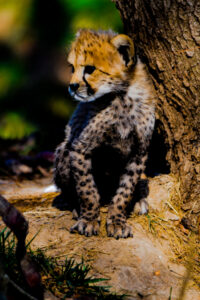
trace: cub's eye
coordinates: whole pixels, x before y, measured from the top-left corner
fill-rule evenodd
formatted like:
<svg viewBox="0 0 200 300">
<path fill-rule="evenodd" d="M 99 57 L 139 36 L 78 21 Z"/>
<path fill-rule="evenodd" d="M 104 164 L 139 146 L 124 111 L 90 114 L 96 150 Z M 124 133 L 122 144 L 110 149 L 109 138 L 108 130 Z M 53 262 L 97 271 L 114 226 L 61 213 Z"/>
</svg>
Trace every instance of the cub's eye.
<svg viewBox="0 0 200 300">
<path fill-rule="evenodd" d="M 85 65 L 84 73 L 91 74 L 93 73 L 96 68 L 94 67 L 96 66 L 87 65 L 86 67 Z"/>
<path fill-rule="evenodd" d="M 71 73 L 74 73 L 74 66 L 71 64 L 70 63 Z"/>
</svg>

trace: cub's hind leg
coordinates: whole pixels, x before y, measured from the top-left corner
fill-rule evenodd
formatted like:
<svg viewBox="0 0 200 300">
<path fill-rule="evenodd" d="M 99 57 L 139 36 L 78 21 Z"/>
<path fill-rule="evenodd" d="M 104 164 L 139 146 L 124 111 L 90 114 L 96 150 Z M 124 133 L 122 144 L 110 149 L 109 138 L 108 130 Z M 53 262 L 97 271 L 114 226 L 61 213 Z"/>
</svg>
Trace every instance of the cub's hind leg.
<svg viewBox="0 0 200 300">
<path fill-rule="evenodd" d="M 66 147 L 66 142 L 63 142 L 57 147 L 55 152 L 54 171 L 54 181 L 57 187 L 58 187 L 62 190 L 60 191 L 64 191 L 68 184 L 70 175 L 69 152 L 68 150 Z"/>
<path fill-rule="evenodd" d="M 77 197 L 76 193 L 73 179 L 71 175 L 70 166 L 70 160 L 69 151 L 67 148 L 65 140 L 64 142 L 60 144 L 57 148 L 55 152 L 54 171 L 54 181 L 57 187 L 61 189 L 61 194 L 54 199 L 53 206 L 54 206 L 62 210 L 64 209 L 68 209 L 73 210 L 77 205 Z"/>
<path fill-rule="evenodd" d="M 70 175 L 70 165 L 69 154 L 69 150 L 67 146 L 70 138 L 71 130 L 70 126 L 68 124 L 65 129 L 65 139 L 61 144 L 60 143 L 56 149 L 55 153 L 54 166 L 54 181 L 56 185 L 56 186 L 60 188 L 63 193 L 69 183 Z"/>
</svg>

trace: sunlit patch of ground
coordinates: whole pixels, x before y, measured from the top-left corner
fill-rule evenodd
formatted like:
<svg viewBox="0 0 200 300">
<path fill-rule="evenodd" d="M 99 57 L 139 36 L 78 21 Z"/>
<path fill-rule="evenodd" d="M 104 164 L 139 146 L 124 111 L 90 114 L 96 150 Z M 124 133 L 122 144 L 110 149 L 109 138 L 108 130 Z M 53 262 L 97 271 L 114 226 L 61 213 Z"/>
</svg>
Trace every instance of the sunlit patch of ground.
<svg viewBox="0 0 200 300">
<path fill-rule="evenodd" d="M 134 238 L 117 240 L 107 237 L 105 227 L 105 220 L 107 207 L 101 207 L 101 228 L 100 235 L 88 238 L 77 234 L 70 234 L 69 229 L 74 222 L 71 212 L 58 210 L 52 206 L 52 201 L 57 194 L 53 192 L 46 193 L 46 187 L 51 186 L 51 178 L 42 180 L 17 182 L 11 181 L 0 181 L 0 193 L 21 210 L 29 222 L 29 240 L 37 233 L 31 247 L 45 249 L 48 255 L 57 256 L 62 260 L 66 256 L 75 258 L 78 262 L 83 257 L 92 267 L 92 272 L 95 276 L 110 278 L 109 284 L 113 289 L 130 295 L 129 299 L 147 299 L 166 300 L 172 295 L 171 299 L 183 299 L 181 293 L 185 293 L 185 300 L 193 299 L 200 299 L 200 291 L 199 287 L 200 277 L 200 264 L 199 241 L 198 236 L 185 229 L 180 223 L 183 213 L 180 208 L 181 202 L 179 191 L 179 183 L 172 175 L 161 175 L 150 180 L 150 192 L 148 199 L 150 206 L 150 213 L 146 216 L 139 216 L 133 212 L 127 221 L 133 226 Z"/>
</svg>

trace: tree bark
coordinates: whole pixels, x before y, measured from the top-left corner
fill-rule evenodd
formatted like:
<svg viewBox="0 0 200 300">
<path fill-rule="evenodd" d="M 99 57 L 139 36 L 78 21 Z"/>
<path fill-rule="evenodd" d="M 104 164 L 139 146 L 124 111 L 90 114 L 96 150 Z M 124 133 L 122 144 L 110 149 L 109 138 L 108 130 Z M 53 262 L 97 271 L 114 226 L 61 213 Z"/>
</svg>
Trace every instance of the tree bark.
<svg viewBox="0 0 200 300">
<path fill-rule="evenodd" d="M 199 225 L 198 222 L 198 217 L 200 213 L 200 4 L 199 0 L 113 0 L 120 12 L 126 33 L 133 38 L 139 54 L 146 64 L 155 87 L 158 101 L 157 108 L 157 117 L 160 121 L 164 129 L 168 146 L 167 160 L 170 164 L 170 170 L 180 178 L 180 189 L 183 202 L 182 208 L 186 211 L 185 223 L 192 229 L 197 230 Z"/>
</svg>

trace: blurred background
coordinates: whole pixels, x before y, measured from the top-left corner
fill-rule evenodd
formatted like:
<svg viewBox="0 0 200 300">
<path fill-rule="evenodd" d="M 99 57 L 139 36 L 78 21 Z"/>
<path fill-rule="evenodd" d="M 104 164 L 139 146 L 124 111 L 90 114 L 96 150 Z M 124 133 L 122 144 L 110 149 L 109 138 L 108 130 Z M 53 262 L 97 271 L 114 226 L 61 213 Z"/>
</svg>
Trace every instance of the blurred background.
<svg viewBox="0 0 200 300">
<path fill-rule="evenodd" d="M 19 159 L 28 161 L 35 154 L 46 158 L 51 161 L 53 152 L 57 144 L 61 142 L 64 137 L 64 128 L 76 104 L 68 95 L 67 88 L 69 73 L 67 66 L 67 49 L 76 31 L 80 28 L 107 29 L 111 28 L 119 32 L 123 31 L 119 13 L 114 4 L 109 0 L 19 0 L 0 0 L 0 175 L 8 166 L 14 171 L 14 165 L 18 164 Z"/>
</svg>

